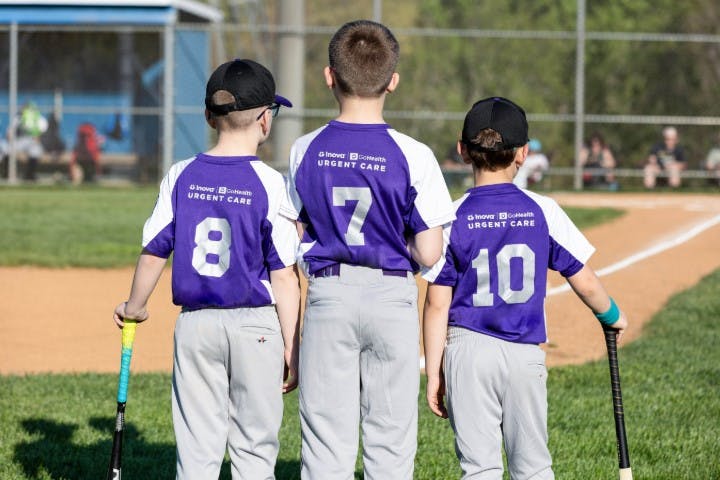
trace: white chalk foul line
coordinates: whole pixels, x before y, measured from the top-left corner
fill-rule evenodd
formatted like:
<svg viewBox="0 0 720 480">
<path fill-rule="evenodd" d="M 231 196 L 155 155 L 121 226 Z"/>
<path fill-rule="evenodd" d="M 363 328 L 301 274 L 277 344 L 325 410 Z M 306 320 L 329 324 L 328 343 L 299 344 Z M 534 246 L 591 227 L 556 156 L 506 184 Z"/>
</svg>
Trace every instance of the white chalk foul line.
<svg viewBox="0 0 720 480">
<path fill-rule="evenodd" d="M 660 243 L 630 256 L 616 263 L 597 271 L 596 274 L 600 277 L 619 271 L 645 259 L 682 244 L 686 242 L 708 229 L 720 223 L 720 214 L 693 227 L 689 230 L 674 238 Z M 569 284 L 565 283 L 547 291 L 547 297 L 558 294 L 571 290 Z"/>
</svg>

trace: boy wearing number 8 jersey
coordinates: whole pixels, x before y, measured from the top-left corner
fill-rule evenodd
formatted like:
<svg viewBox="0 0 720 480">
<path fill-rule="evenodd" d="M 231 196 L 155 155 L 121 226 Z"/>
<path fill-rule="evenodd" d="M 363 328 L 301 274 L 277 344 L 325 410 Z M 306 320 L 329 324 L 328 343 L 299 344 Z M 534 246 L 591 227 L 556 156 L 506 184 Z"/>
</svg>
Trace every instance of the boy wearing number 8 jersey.
<svg viewBox="0 0 720 480">
<path fill-rule="evenodd" d="M 386 26 L 363 20 L 343 24 L 329 43 L 329 65 L 325 70 L 325 80 L 339 104 L 340 114 L 335 120 L 297 140 L 291 150 L 288 183 L 292 208 L 286 213 L 297 219 L 302 235 L 300 260 L 309 282 L 301 345 L 299 394 L 302 436 L 302 479 L 354 479 L 360 425 L 362 432 L 364 479 L 412 479 L 417 431 L 417 399 L 419 387 L 419 337 L 416 283 L 413 274 L 417 264 L 433 265 L 442 253 L 442 225 L 454 219 L 451 201 L 437 161 L 428 147 L 386 125 L 382 115 L 385 96 L 396 89 L 399 77 L 395 70 L 399 52 L 398 43 Z"/>
<path fill-rule="evenodd" d="M 287 198 L 283 176 L 261 162 L 256 155 L 257 147 L 268 138 L 274 116 L 282 105 L 291 107 L 289 100 L 275 94 L 275 83 L 268 69 L 251 60 L 234 60 L 218 67 L 207 82 L 205 103 L 207 123 L 218 132 L 217 144 L 207 152 L 173 165 L 161 184 L 157 203 L 143 230 L 143 251 L 138 262 L 129 299 L 115 309 L 114 320 L 122 328 L 124 319 L 146 320 L 146 303 L 170 254 L 174 252 L 172 276 L 173 302 L 183 308 L 175 324 L 172 409 L 177 448 L 177 479 L 217 479 L 226 450 L 230 456 L 233 479 L 273 479 L 283 407 L 282 394 L 296 388 L 298 339 L 299 285 L 294 265 L 298 241 L 294 222 L 279 213 Z"/>
<path fill-rule="evenodd" d="M 445 254 L 436 265 L 422 274 L 430 282 L 424 312 L 423 327 L 427 377 L 427 401 L 432 411 L 443 418 L 449 415 L 464 479 L 503 479 L 502 443 L 505 449 L 509 471 L 512 479 L 552 479 L 551 457 L 547 447 L 547 408 L 545 354 L 538 345 L 547 341 L 544 308 L 547 268 L 559 271 L 567 280 L 577 295 L 596 315 L 601 322 L 613 326 L 621 334 L 627 326 L 627 321 L 586 262 L 595 250 L 557 204 L 549 198 L 518 188 L 511 181 L 528 154 L 528 127 L 524 111 L 510 100 L 494 96 L 477 102 L 466 116 L 457 152 L 473 166 L 475 186 L 455 203 L 457 219 L 444 230 Z M 447 393 L 448 408 L 443 404 Z"/>
</svg>

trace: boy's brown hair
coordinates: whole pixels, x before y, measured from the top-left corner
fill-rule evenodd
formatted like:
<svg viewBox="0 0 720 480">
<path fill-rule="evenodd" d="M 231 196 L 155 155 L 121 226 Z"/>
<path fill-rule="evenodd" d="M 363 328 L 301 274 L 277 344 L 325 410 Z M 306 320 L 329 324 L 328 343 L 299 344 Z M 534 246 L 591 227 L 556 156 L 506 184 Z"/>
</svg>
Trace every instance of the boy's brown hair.
<svg viewBox="0 0 720 480">
<path fill-rule="evenodd" d="M 494 151 L 495 147 L 503 142 L 502 136 L 494 130 L 489 128 L 480 131 L 476 137 L 469 142 L 465 143 L 467 155 L 476 169 L 483 171 L 489 171 L 493 172 L 505 169 L 514 161 L 517 147 L 504 150 Z"/>
<path fill-rule="evenodd" d="M 334 35 L 329 44 L 329 66 L 333 73 L 339 90 L 342 95 L 364 97 L 377 97 L 383 94 L 388 86 L 396 69 L 399 57 L 399 44 L 390 30 L 382 24 L 367 20 L 358 20 L 344 24 Z"/>
</svg>

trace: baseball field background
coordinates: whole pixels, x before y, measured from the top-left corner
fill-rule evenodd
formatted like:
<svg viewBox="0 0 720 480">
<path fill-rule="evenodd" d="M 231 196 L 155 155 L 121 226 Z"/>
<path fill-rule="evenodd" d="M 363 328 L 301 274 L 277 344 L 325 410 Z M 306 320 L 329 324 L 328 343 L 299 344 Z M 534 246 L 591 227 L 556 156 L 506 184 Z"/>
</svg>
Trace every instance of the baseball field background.
<svg viewBox="0 0 720 480">
<path fill-rule="evenodd" d="M 0 479 L 101 479 L 107 467 L 113 427 L 121 335 L 111 322 L 112 307 L 127 297 L 143 222 L 154 205 L 155 188 L 0 188 L 0 339 Z M 631 462 L 636 479 L 720 479 L 720 348 L 720 197 L 716 194 L 652 193 L 550 193 L 569 212 L 598 250 L 590 262 L 632 323 L 619 353 Z M 618 476 L 609 381 L 602 333 L 594 318 L 557 275 L 549 279 L 548 315 L 549 413 L 550 443 L 558 479 L 609 479 Z M 170 409 L 170 375 L 173 325 L 178 309 L 170 303 L 170 270 L 164 274 L 150 302 L 151 319 L 138 328 L 128 397 L 124 476 L 131 479 L 174 479 L 174 445 Z M 449 424 L 431 415 L 421 394 L 416 479 L 439 480 L 459 478 Z M 296 392 L 285 397 L 285 411 L 276 476 L 280 479 L 298 479 L 300 438 Z M 231 478 L 227 464 L 220 478 Z"/>
</svg>

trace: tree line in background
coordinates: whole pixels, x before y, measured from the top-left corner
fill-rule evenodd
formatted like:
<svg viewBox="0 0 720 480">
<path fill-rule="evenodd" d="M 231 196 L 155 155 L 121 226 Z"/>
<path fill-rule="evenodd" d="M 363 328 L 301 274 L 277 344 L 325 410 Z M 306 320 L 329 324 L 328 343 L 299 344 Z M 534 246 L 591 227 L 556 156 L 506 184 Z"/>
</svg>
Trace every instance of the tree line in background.
<svg viewBox="0 0 720 480">
<path fill-rule="evenodd" d="M 575 74 L 576 42 L 574 38 L 500 38 L 402 35 L 409 28 L 472 29 L 507 31 L 575 32 L 577 15 L 577 0 L 512 0 L 508 1 L 446 0 L 387 0 L 383 2 L 382 21 L 397 32 L 401 45 L 401 85 L 387 100 L 387 110 L 453 112 L 464 113 L 475 100 L 492 95 L 508 96 L 525 107 L 529 114 L 573 114 L 575 107 Z M 676 116 L 720 116 L 720 105 L 717 101 L 720 82 L 720 42 L 605 40 L 586 40 L 585 114 Z M 720 4 L 715 0 L 594 0 L 586 2 L 586 32 L 662 33 L 720 35 Z M 620 167 L 631 168 L 642 165 L 652 144 L 660 140 L 661 124 L 602 123 L 585 125 L 586 136 L 599 130 L 616 154 Z M 327 62 L 327 44 L 330 34 L 306 34 L 305 108 L 336 108 L 322 80 L 322 68 Z M 461 120 L 390 118 L 390 124 L 429 143 L 440 159 L 454 144 L 461 126 Z M 336 27 L 351 19 L 372 17 L 372 2 L 358 3 L 333 0 L 306 0 L 306 25 Z M 531 135 L 540 139 L 556 165 L 572 165 L 574 154 L 574 126 L 572 122 L 531 121 Z M 677 125 L 688 154 L 690 168 L 698 168 L 715 139 L 720 127 Z M 255 3 L 269 23 L 277 21 L 278 0 Z M 230 45 L 227 51 L 252 55 L 255 50 L 248 36 L 241 44 Z M 259 37 L 271 63 L 274 57 L 272 43 L 277 34 L 269 33 Z M 323 123 L 328 119 L 310 118 L 305 121 L 307 131 Z"/>
</svg>

